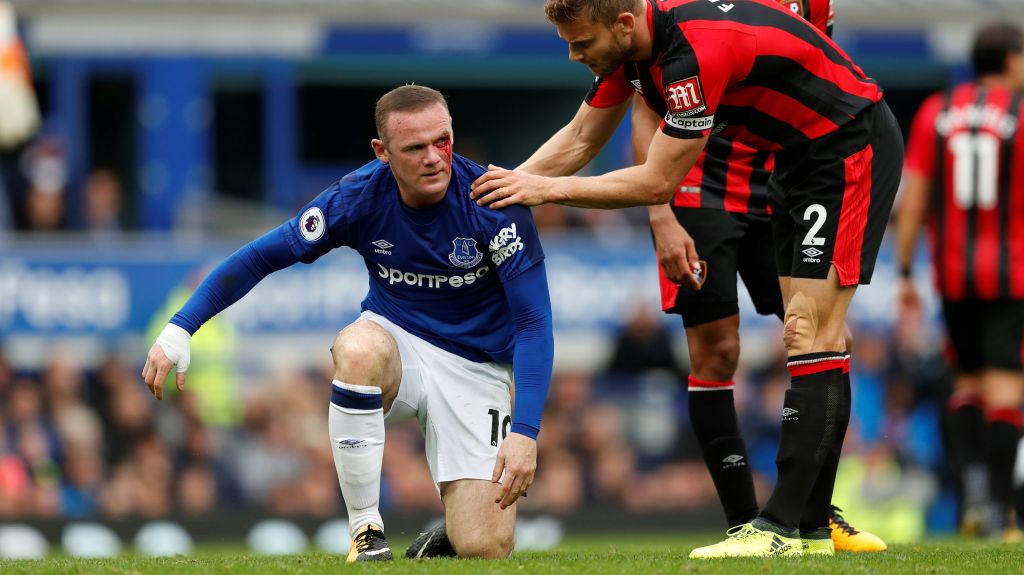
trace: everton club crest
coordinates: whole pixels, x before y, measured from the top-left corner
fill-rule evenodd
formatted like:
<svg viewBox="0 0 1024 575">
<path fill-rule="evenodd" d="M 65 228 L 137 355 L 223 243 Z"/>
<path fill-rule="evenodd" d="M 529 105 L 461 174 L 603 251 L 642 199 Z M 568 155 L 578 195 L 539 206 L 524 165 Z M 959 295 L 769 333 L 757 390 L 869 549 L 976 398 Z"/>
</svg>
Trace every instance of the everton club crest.
<svg viewBox="0 0 1024 575">
<path fill-rule="evenodd" d="M 448 256 L 451 263 L 456 266 L 462 268 L 471 268 L 478 264 L 483 258 L 483 254 L 479 252 L 476 246 L 476 240 L 471 238 L 460 238 L 458 237 L 453 240 L 454 251 Z"/>
</svg>

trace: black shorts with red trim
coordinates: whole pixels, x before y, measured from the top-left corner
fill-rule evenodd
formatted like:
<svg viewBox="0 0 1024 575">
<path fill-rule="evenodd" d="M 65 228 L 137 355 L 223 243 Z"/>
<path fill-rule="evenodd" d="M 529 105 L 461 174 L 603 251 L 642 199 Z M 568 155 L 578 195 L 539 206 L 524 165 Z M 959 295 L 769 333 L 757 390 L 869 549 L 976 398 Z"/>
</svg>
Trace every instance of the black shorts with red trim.
<svg viewBox="0 0 1024 575">
<path fill-rule="evenodd" d="M 738 314 L 737 273 L 743 281 L 759 314 L 783 316 L 783 304 L 774 262 L 771 234 L 771 224 L 768 215 L 735 213 L 713 208 L 685 208 L 672 206 L 676 218 L 692 237 L 705 274 L 705 280 L 699 292 L 668 281 L 659 263 L 659 273 L 663 311 L 681 315 L 685 326 L 691 327 Z"/>
<path fill-rule="evenodd" d="M 969 299 L 956 301 L 943 300 L 942 305 L 944 321 L 947 329 L 948 351 L 950 362 L 958 372 L 974 373 L 987 369 L 1022 371 L 1022 349 L 1024 345 L 1024 300 L 1005 300 L 985 301 Z"/>
<path fill-rule="evenodd" d="M 855 118 L 828 135 L 776 155 L 775 171 L 769 184 L 778 270 L 779 276 L 824 279 L 834 264 L 841 285 L 869 284 L 900 180 L 903 160 L 903 140 L 898 124 L 885 102 L 881 101 L 864 110 Z"/>
</svg>

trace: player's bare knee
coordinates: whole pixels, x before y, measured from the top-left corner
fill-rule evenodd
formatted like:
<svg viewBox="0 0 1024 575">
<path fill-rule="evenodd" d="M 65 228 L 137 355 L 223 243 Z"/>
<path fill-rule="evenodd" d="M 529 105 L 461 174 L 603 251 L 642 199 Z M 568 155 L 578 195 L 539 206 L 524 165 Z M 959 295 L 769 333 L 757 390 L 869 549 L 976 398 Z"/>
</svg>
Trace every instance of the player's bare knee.
<svg viewBox="0 0 1024 575">
<path fill-rule="evenodd" d="M 395 340 L 384 328 L 370 321 L 363 321 L 352 324 L 340 332 L 336 338 L 332 350 L 335 368 L 335 378 L 348 383 L 381 387 L 384 383 L 401 379 L 401 361 Z"/>
<path fill-rule="evenodd" d="M 731 379 L 735 373 L 737 367 L 740 351 L 740 341 L 737 333 L 736 337 L 730 337 L 719 340 L 712 348 L 711 359 L 713 363 L 714 378 L 713 381 L 726 381 Z"/>
<path fill-rule="evenodd" d="M 787 305 L 784 324 L 784 344 L 790 355 L 810 353 L 813 349 L 818 329 L 818 319 L 814 300 L 810 299 L 802 292 L 797 292 L 791 298 Z"/>
</svg>

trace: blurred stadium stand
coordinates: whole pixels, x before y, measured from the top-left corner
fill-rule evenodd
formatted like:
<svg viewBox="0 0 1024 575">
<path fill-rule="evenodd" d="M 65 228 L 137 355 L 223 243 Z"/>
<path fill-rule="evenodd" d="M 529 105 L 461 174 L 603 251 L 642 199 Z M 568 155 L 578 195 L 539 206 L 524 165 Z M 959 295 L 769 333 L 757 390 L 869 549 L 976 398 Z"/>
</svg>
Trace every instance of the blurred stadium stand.
<svg viewBox="0 0 1024 575">
<path fill-rule="evenodd" d="M 566 48 L 543 18 L 540 1 L 134 0 L 16 0 L 45 123 L 37 139 L 0 155 L 0 389 L 0 520 L 47 518 L 47 534 L 68 518 L 145 518 L 277 515 L 331 517 L 343 512 L 326 435 L 328 345 L 334 332 L 355 316 L 366 285 L 364 266 L 350 253 L 274 275 L 203 333 L 187 392 L 158 404 L 137 379 L 148 342 L 205 267 L 288 216 L 333 180 L 370 159 L 373 101 L 392 86 L 413 81 L 439 88 L 451 98 L 458 152 L 478 160 L 514 166 L 571 116 L 590 84 L 586 69 L 566 61 Z M 678 510 L 676 527 L 719 526 L 714 492 L 690 434 L 682 376 L 688 365 L 679 324 L 658 314 L 653 254 L 643 211 L 599 212 L 545 206 L 535 210 L 548 254 L 556 327 L 557 371 L 542 435 L 540 473 L 524 509 L 561 515 L 570 526 L 595 526 L 594 509 Z M 850 317 L 857 331 L 854 419 L 836 498 L 856 524 L 898 541 L 953 528 L 951 493 L 941 449 L 941 408 L 948 385 L 931 297 L 931 317 L 896 325 L 894 263 L 886 246 L 873 285 L 859 292 Z M 974 23 L 994 16 L 1024 18 L 1024 0 L 838 0 L 837 41 L 887 89 L 887 98 L 904 127 L 925 95 L 969 74 L 963 57 Z M 757 317 L 744 299 L 742 372 L 738 395 L 762 494 L 773 480 L 777 417 L 786 383 L 776 320 Z M 385 517 L 419 517 L 439 510 L 415 428 L 390 428 L 384 486 Z M 622 129 L 591 169 L 599 173 L 628 162 L 628 129 Z M 621 351 L 654 348 L 669 350 L 643 359 Z M 929 285 L 922 261 L 920 282 Z"/>
</svg>

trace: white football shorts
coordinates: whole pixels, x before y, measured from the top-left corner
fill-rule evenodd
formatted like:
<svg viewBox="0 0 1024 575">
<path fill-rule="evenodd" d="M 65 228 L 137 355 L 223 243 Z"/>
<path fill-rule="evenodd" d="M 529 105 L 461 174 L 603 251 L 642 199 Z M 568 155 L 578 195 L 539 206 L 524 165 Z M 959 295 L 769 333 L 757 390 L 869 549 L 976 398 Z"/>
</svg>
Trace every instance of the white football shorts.
<svg viewBox="0 0 1024 575">
<path fill-rule="evenodd" d="M 385 415 L 385 422 L 396 422 L 416 418 L 425 437 L 427 461 L 435 484 L 462 479 L 491 480 L 500 443 L 509 432 L 511 424 L 511 400 L 512 370 L 510 365 L 474 362 L 440 348 L 410 333 L 376 313 L 364 311 L 357 321 L 373 321 L 389 332 L 395 340 L 401 357 L 403 373 L 399 391 L 391 408 Z"/>
</svg>

